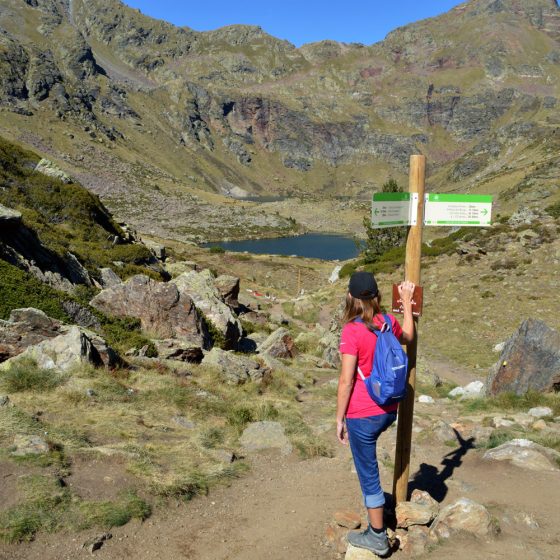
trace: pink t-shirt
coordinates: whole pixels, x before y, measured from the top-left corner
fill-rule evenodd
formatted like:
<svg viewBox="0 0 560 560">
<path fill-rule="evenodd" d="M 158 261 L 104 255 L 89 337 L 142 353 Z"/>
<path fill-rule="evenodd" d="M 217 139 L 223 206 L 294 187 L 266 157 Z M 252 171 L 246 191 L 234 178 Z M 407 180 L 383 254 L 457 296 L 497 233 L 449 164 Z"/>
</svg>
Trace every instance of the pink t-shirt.
<svg viewBox="0 0 560 560">
<path fill-rule="evenodd" d="M 377 336 L 373 333 L 362 322 L 350 322 L 343 326 L 339 351 L 343 354 L 350 354 L 358 357 L 358 365 L 366 379 L 370 375 L 373 362 L 373 357 L 377 340 Z M 356 370 L 352 392 L 346 414 L 347 418 L 358 418 L 379 415 L 397 410 L 398 404 L 383 406 L 378 405 L 371 399 L 363 382 Z M 393 333 L 399 340 L 402 334 L 402 328 L 394 316 L 389 314 L 391 320 Z M 381 326 L 384 321 L 381 315 L 377 315 L 374 319 L 375 324 Z"/>
</svg>

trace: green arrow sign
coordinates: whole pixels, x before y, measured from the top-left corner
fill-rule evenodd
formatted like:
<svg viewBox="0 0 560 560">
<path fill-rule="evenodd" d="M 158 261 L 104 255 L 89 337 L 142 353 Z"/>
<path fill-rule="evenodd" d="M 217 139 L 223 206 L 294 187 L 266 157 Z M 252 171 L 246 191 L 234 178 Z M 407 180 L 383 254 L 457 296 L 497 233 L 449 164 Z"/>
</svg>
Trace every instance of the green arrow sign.
<svg viewBox="0 0 560 560">
<path fill-rule="evenodd" d="M 446 194 L 440 194 L 430 193 L 425 196 L 425 203 L 424 224 L 428 226 L 475 226 L 482 227 L 491 225 L 492 196 L 488 195 Z"/>
<path fill-rule="evenodd" d="M 394 227 L 401 226 L 416 225 L 418 202 L 418 195 L 415 193 L 391 192 L 389 193 L 375 193 L 372 198 L 372 227 L 377 228 Z"/>
</svg>

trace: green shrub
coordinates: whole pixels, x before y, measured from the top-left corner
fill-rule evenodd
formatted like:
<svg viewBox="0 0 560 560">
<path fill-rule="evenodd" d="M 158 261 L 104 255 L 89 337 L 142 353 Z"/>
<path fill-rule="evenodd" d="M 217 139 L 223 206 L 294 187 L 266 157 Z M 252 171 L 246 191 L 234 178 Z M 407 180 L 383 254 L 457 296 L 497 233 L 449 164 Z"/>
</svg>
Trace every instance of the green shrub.
<svg viewBox="0 0 560 560">
<path fill-rule="evenodd" d="M 0 375 L 0 384 L 5 391 L 12 393 L 26 391 L 45 391 L 52 390 L 63 382 L 64 377 L 51 370 L 47 370 L 39 368 L 34 360 L 21 358 L 22 359 L 10 364 L 7 370 Z"/>
<path fill-rule="evenodd" d="M 225 253 L 225 249 L 223 247 L 219 246 L 212 246 L 211 248 L 210 246 L 209 252 L 213 254 L 221 254 Z"/>
<path fill-rule="evenodd" d="M 139 349 L 147 346 L 146 357 L 157 357 L 158 353 L 155 344 L 149 339 L 142 334 L 140 320 L 135 318 L 119 317 L 106 317 L 102 316 L 102 329 L 108 343 L 117 350 L 123 353 L 133 348 Z"/>
<path fill-rule="evenodd" d="M 347 263 L 343 265 L 339 273 L 339 278 L 343 278 L 350 277 L 356 270 L 359 265 L 359 261 L 353 261 Z"/>
<path fill-rule="evenodd" d="M 70 298 L 67 294 L 60 292 L 41 282 L 31 275 L 0 259 L 0 319 L 7 319 L 13 309 L 28 307 L 33 307 L 41 310 L 51 317 L 67 322 L 69 319 L 60 302 Z"/>
<path fill-rule="evenodd" d="M 551 216 L 557 219 L 560 218 L 560 201 L 557 201 L 557 202 L 545 208 L 545 211 Z"/>
<path fill-rule="evenodd" d="M 234 408 L 228 412 L 227 416 L 227 420 L 230 425 L 240 432 L 244 429 L 247 424 L 254 421 L 254 415 L 253 410 L 245 406 L 240 406 Z"/>
<path fill-rule="evenodd" d="M 220 428 L 215 427 L 211 427 L 201 432 L 200 437 L 200 442 L 202 446 L 209 449 L 213 449 L 224 442 L 225 436 L 223 432 Z"/>
</svg>

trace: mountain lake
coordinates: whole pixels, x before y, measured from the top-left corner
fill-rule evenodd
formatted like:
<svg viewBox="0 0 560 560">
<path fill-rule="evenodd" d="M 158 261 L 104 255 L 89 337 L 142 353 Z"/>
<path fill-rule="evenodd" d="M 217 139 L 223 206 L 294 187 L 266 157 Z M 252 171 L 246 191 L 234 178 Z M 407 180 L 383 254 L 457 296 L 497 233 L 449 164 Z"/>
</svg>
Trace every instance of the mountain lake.
<svg viewBox="0 0 560 560">
<path fill-rule="evenodd" d="M 309 233 L 297 236 L 288 237 L 215 242 L 203 244 L 206 248 L 218 246 L 227 251 L 238 252 L 246 252 L 256 254 L 267 254 L 297 256 L 327 260 L 346 260 L 356 257 L 359 251 L 353 238 L 338 234 Z"/>
</svg>

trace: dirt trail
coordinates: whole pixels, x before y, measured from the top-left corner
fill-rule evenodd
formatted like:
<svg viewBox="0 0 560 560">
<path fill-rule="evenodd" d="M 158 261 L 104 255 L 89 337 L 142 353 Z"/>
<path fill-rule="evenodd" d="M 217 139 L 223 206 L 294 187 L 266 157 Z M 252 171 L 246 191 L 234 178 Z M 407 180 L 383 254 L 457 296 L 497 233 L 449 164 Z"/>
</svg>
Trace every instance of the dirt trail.
<svg viewBox="0 0 560 560">
<path fill-rule="evenodd" d="M 347 508 L 362 512 L 358 483 L 351 469 L 351 457 L 348 448 L 337 446 L 336 457 L 301 461 L 294 456 L 283 457 L 275 453 L 262 453 L 249 458 L 252 469 L 248 475 L 226 487 L 215 488 L 209 495 L 175 507 L 161 508 L 145 523 L 134 522 L 112 531 L 113 537 L 94 555 L 100 559 L 219 560 L 334 560 L 342 557 L 326 544 L 325 530 L 335 511 Z M 411 473 L 418 472 L 422 463 L 433 475 L 430 480 L 444 503 L 465 496 L 486 504 L 502 526 L 501 536 L 487 541 L 457 537 L 429 552 L 430 557 L 439 560 L 447 559 L 452 553 L 455 560 L 466 560 L 495 558 L 548 560 L 558 557 L 557 505 L 560 501 L 560 487 L 557 473 L 526 472 L 506 464 L 488 464 L 481 461 L 481 450 L 469 449 L 442 480 L 435 471 L 443 472 L 442 460 L 452 451 L 447 445 L 432 443 L 417 444 L 413 452 Z M 80 546 L 97 531 L 78 534 L 41 535 L 33 543 L 0 547 L 0 560 L 66 560 L 89 556 Z M 418 413 L 451 419 L 455 413 L 452 405 L 418 405 Z M 540 528 L 534 529 L 514 521 L 514 515 L 521 512 L 533 515 Z M 383 435 L 379 445 L 381 453 L 393 450 L 395 429 Z M 385 488 L 390 489 L 392 473 L 389 465 L 381 465 L 381 473 Z M 397 551 L 392 557 L 403 557 Z M 420 487 L 427 481 L 414 483 Z M 334 433 L 330 433 L 334 445 Z"/>
</svg>

